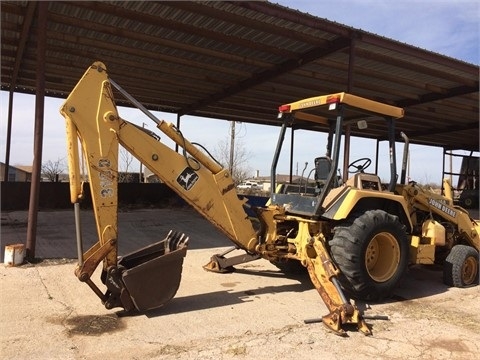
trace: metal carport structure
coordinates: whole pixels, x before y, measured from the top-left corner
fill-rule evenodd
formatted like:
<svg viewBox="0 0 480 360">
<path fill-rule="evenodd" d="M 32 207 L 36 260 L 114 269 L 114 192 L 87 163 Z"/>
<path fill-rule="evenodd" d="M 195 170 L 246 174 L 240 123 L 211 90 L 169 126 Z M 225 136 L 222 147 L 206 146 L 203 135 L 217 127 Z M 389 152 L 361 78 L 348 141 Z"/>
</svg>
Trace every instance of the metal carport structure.
<svg viewBox="0 0 480 360">
<path fill-rule="evenodd" d="M 396 127 L 409 135 L 411 143 L 477 151 L 479 147 L 479 67 L 435 53 L 267 2 L 147 2 L 125 1 L 92 2 L 74 1 L 59 2 L 1 1 L 1 90 L 37 94 L 36 141 L 29 233 L 34 238 L 35 220 L 35 184 L 40 175 L 43 105 L 42 96 L 65 97 L 88 66 L 97 59 L 107 64 L 111 76 L 149 109 L 176 113 L 180 122 L 181 115 L 189 115 L 278 126 L 275 115 L 278 105 L 314 95 L 343 91 L 405 108 L 406 117 Z M 352 124 L 349 135 L 383 140 L 386 132 L 380 123 L 362 131 Z M 325 126 L 298 122 L 294 127 L 322 131 L 327 131 Z M 6 164 L 8 169 L 10 136 L 8 132 Z M 9 111 L 9 129 L 13 118 Z M 130 105 L 120 101 L 119 105 Z"/>
</svg>

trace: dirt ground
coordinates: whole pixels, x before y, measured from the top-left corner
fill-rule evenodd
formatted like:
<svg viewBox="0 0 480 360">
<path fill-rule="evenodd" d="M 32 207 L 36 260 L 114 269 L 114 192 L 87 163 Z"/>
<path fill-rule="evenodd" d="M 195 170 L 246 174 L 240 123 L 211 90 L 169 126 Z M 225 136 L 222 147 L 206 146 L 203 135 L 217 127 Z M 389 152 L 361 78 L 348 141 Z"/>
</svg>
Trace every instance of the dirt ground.
<svg viewBox="0 0 480 360">
<path fill-rule="evenodd" d="M 389 320 L 367 320 L 374 334 L 368 338 L 351 328 L 343 339 L 328 331 L 321 323 L 305 324 L 304 320 L 321 317 L 328 311 L 306 275 L 286 276 L 264 259 L 238 266 L 235 273 L 219 274 L 204 271 L 202 267 L 214 253 L 219 253 L 228 245 L 210 225 L 194 213 L 182 211 L 183 213 L 150 211 L 133 212 L 120 218 L 128 239 L 130 235 L 140 242 L 138 229 L 143 227 L 142 233 L 153 233 L 174 218 L 190 230 L 192 246 L 185 259 L 180 287 L 175 298 L 162 308 L 134 316 L 121 316 L 116 310 L 106 310 L 94 293 L 74 276 L 75 260 L 65 258 L 45 259 L 41 263 L 9 267 L 0 264 L 0 358 L 5 359 L 182 359 L 343 359 L 477 359 L 480 352 L 480 286 L 463 289 L 450 288 L 442 284 L 442 272 L 439 268 L 423 266 L 412 267 L 392 298 L 378 304 L 356 304 L 368 315 L 387 315 Z M 65 233 L 56 233 L 54 237 L 64 238 L 68 248 L 75 247 L 71 225 L 62 212 L 41 217 L 39 224 L 39 242 L 53 233 L 44 218 L 56 219 Z M 9 231 L 7 220 L 2 226 L 2 243 L 14 234 L 22 234 L 23 228 L 17 224 L 15 231 Z M 100 286 L 99 273 L 91 278 Z M 8 214 L 10 219 L 22 214 Z"/>
</svg>

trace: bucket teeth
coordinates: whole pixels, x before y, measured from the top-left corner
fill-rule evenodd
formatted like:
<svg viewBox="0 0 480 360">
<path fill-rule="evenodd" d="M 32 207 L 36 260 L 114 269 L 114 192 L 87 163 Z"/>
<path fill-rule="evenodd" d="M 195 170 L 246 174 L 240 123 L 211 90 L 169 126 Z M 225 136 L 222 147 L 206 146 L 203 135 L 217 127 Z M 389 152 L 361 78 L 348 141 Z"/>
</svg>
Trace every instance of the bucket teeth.
<svg viewBox="0 0 480 360">
<path fill-rule="evenodd" d="M 187 236 L 183 233 L 176 232 L 171 230 L 168 234 L 166 240 L 165 246 L 166 250 L 170 251 L 174 251 L 178 249 L 187 245 L 188 243 L 189 237 Z"/>
<path fill-rule="evenodd" d="M 164 239 L 121 257 L 118 261 L 118 267 L 121 271 L 121 278 L 115 279 L 110 275 L 110 278 L 117 281 L 112 285 L 120 284 L 124 286 L 110 286 L 108 298 L 105 302 L 106 308 L 121 307 L 128 311 L 134 308 L 141 312 L 160 307 L 174 297 L 178 289 L 181 278 L 183 259 L 186 256 L 188 237 L 180 232 L 170 231 Z M 108 277 L 104 283 L 109 283 Z"/>
</svg>

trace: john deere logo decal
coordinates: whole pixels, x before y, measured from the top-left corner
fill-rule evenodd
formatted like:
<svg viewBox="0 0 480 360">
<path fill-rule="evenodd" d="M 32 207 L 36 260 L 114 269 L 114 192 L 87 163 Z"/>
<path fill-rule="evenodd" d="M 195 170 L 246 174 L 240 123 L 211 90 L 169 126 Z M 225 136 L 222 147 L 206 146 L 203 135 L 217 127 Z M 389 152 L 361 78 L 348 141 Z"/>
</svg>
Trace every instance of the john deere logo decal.
<svg viewBox="0 0 480 360">
<path fill-rule="evenodd" d="M 441 202 L 431 198 L 429 198 L 428 203 L 432 206 L 443 212 L 448 215 L 454 218 L 456 217 L 456 211 L 450 208 L 446 205 Z"/>
<path fill-rule="evenodd" d="M 188 191 L 189 190 L 194 186 L 197 181 L 199 177 L 191 168 L 187 167 L 182 172 L 177 178 L 177 182 L 186 190 Z"/>
</svg>

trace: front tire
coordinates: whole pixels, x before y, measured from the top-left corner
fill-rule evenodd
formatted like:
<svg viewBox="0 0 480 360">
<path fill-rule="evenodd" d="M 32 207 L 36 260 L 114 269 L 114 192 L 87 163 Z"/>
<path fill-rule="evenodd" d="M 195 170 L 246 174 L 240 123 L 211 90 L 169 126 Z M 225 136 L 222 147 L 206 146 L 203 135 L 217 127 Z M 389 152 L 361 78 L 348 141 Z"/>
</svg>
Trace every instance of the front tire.
<svg viewBox="0 0 480 360">
<path fill-rule="evenodd" d="M 409 258 L 409 246 L 405 226 L 401 224 L 397 216 L 392 215 L 382 210 L 371 210 L 364 213 L 353 215 L 343 224 L 335 228 L 334 237 L 329 243 L 332 257 L 341 271 L 340 281 L 346 292 L 354 298 L 370 301 L 376 301 L 389 296 L 405 273 Z"/>
<path fill-rule="evenodd" d="M 444 283 L 447 285 L 461 288 L 478 284 L 479 278 L 479 263 L 478 252 L 472 247 L 464 245 L 455 245 L 451 250 L 444 263 L 443 274 Z"/>
</svg>

